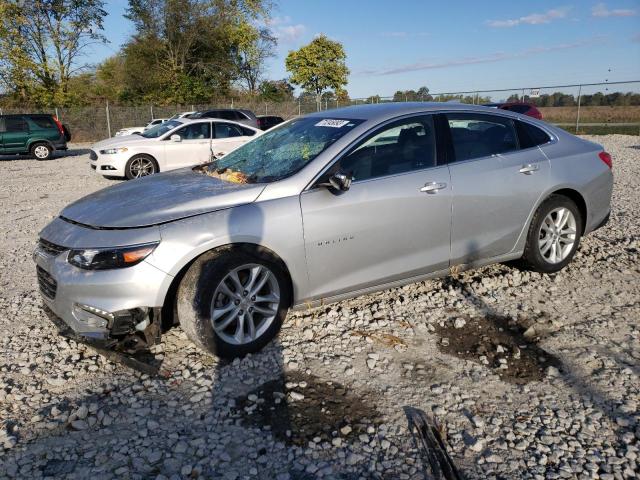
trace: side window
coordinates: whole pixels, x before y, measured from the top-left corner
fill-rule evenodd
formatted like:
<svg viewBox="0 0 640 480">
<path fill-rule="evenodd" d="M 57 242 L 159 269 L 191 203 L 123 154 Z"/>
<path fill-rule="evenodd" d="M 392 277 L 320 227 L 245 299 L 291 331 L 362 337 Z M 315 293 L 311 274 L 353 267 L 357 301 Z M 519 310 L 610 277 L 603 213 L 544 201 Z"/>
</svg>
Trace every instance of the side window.
<svg viewBox="0 0 640 480">
<path fill-rule="evenodd" d="M 436 166 L 435 139 L 433 120 L 432 116 L 423 116 L 399 121 L 384 127 L 376 132 L 339 161 L 339 168 L 344 171 L 353 173 L 354 181 L 363 180 L 417 170 Z"/>
<path fill-rule="evenodd" d="M 218 139 L 230 138 L 234 137 L 243 136 L 243 134 L 240 128 L 234 125 L 220 122 L 215 122 L 215 138 Z"/>
<path fill-rule="evenodd" d="M 38 127 L 46 129 L 56 129 L 57 127 L 52 117 L 46 116 L 31 116 L 31 121 L 33 121 Z"/>
<path fill-rule="evenodd" d="M 201 123 L 196 123 L 188 125 L 181 129 L 176 132 L 176 134 L 180 135 L 183 140 L 211 139 L 211 126 L 210 122 L 203 122 Z"/>
<path fill-rule="evenodd" d="M 551 140 L 548 134 L 539 128 L 525 122 L 515 121 L 519 143 L 521 148 L 530 148 L 547 143 Z"/>
<path fill-rule="evenodd" d="M 239 128 L 242 130 L 243 136 L 253 136 L 255 133 L 256 132 L 248 128 L 242 127 Z"/>
<path fill-rule="evenodd" d="M 512 119 L 491 115 L 459 113 L 446 114 L 449 124 L 455 157 L 455 161 L 460 161 L 483 157 L 510 152 L 518 149 L 515 130 Z"/>
<path fill-rule="evenodd" d="M 5 117 L 5 132 L 28 132 L 29 130 L 28 124 L 26 122 L 22 117 Z"/>
</svg>

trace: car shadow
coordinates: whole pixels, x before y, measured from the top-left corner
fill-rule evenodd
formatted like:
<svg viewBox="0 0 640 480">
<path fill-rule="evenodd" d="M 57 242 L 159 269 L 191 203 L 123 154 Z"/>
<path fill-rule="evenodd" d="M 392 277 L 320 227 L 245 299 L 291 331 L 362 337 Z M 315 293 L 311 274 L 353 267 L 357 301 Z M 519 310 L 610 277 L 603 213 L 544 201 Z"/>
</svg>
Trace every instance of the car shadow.
<svg viewBox="0 0 640 480">
<path fill-rule="evenodd" d="M 616 399 L 607 394 L 606 389 L 602 389 L 590 378 L 580 374 L 578 366 L 572 366 L 571 362 L 540 348 L 536 342 L 547 337 L 541 335 L 539 339 L 534 341 L 524 337 L 523 332 L 524 328 L 509 328 L 505 326 L 505 319 L 513 326 L 514 319 L 504 316 L 495 308 L 489 305 L 481 296 L 477 295 L 469 285 L 456 276 L 450 276 L 445 281 L 444 285 L 460 291 L 465 300 L 477 308 L 484 318 L 495 323 L 495 330 L 503 334 L 512 336 L 515 345 L 525 345 L 534 352 L 537 358 L 544 358 L 547 363 L 558 370 L 551 377 L 557 376 L 562 382 L 571 388 L 584 400 L 594 405 L 601 413 L 609 418 L 618 438 L 626 431 L 633 431 L 634 425 L 632 420 L 628 428 L 623 426 L 625 422 L 620 422 L 620 419 L 628 418 L 629 414 L 621 410 L 619 403 Z M 614 355 L 610 349 L 600 349 L 599 351 L 613 361 L 626 367 L 633 362 L 625 361 L 618 355 Z M 637 366 L 630 368 L 637 374 Z M 593 344 L 592 349 L 598 349 L 598 345 Z M 556 380 L 552 378 L 548 379 L 554 384 Z M 535 380 L 543 380 L 543 378 L 531 378 Z"/>
<path fill-rule="evenodd" d="M 78 148 L 70 148 L 67 150 L 58 150 L 54 151 L 49 159 L 44 161 L 50 161 L 61 158 L 73 157 L 77 157 L 87 155 L 91 152 L 89 148 L 80 147 Z M 0 154 L 0 161 L 32 160 L 37 160 L 29 154 Z"/>
</svg>

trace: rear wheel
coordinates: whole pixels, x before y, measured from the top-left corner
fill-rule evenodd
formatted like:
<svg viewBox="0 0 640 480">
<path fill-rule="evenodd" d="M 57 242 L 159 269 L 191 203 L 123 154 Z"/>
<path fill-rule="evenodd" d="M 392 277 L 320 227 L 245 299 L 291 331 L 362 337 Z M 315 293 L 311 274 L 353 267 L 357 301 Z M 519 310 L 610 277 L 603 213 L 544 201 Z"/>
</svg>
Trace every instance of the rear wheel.
<svg viewBox="0 0 640 480">
<path fill-rule="evenodd" d="M 44 143 L 37 143 L 32 145 L 30 150 L 31 156 L 35 157 L 36 159 L 41 161 L 49 159 L 51 157 L 52 149 L 48 144 Z"/>
<path fill-rule="evenodd" d="M 127 163 L 125 167 L 125 174 L 127 179 L 132 179 L 139 178 L 157 173 L 159 170 L 157 163 L 150 155 L 134 155 Z"/>
<path fill-rule="evenodd" d="M 582 217 L 575 203 L 568 198 L 560 195 L 552 195 L 540 205 L 533 218 L 529 230 L 523 260 L 528 268 L 543 273 L 551 273 L 559 271 L 571 261 L 579 245 L 583 223 Z"/>
<path fill-rule="evenodd" d="M 191 340 L 202 349 L 223 358 L 232 358 L 258 351 L 276 336 L 286 315 L 290 300 L 290 291 L 288 277 L 278 262 L 270 256 L 236 249 L 223 249 L 205 253 L 192 264 L 181 281 L 177 293 L 176 309 L 180 325 Z"/>
</svg>

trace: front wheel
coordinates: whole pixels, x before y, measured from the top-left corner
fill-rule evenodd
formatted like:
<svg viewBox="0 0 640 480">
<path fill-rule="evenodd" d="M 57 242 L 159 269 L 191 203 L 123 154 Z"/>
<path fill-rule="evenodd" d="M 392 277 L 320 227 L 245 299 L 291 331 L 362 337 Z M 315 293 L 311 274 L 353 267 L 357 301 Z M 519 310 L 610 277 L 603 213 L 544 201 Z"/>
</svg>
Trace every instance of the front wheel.
<svg viewBox="0 0 640 480">
<path fill-rule="evenodd" d="M 522 258 L 527 266 L 532 270 L 543 273 L 552 273 L 563 269 L 572 259 L 579 245 L 583 223 L 582 217 L 575 203 L 569 198 L 559 195 L 552 195 L 542 203 L 534 215 L 529 230 L 524 254 Z"/>
<path fill-rule="evenodd" d="M 291 298 L 288 277 L 279 263 L 268 255 L 234 249 L 225 249 L 206 253 L 194 261 L 182 279 L 177 292 L 176 309 L 180 325 L 190 339 L 203 350 L 224 358 L 234 358 L 258 351 L 276 336 L 286 315 Z"/>
<path fill-rule="evenodd" d="M 125 167 L 125 177 L 130 180 L 132 179 L 139 178 L 157 173 L 159 170 L 157 163 L 151 156 L 145 155 L 137 155 L 130 158 Z"/>
</svg>

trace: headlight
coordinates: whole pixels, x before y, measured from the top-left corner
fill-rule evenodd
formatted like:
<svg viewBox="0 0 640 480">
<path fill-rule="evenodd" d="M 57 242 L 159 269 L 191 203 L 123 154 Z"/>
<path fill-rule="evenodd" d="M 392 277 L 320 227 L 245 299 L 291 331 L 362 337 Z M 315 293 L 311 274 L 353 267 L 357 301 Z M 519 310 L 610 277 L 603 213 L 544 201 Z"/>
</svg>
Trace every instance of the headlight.
<svg viewBox="0 0 640 480">
<path fill-rule="evenodd" d="M 113 154 L 122 153 L 128 151 L 128 147 L 117 147 L 115 148 L 111 148 L 100 150 L 101 155 L 102 154 Z"/>
<path fill-rule="evenodd" d="M 70 250 L 68 257 L 68 262 L 73 265 L 80 268 L 90 270 L 100 270 L 130 267 L 139 263 L 152 253 L 158 244 L 158 242 L 150 243 L 126 247 L 121 247 L 105 249 L 84 249 Z"/>
</svg>

